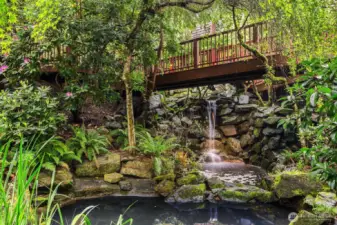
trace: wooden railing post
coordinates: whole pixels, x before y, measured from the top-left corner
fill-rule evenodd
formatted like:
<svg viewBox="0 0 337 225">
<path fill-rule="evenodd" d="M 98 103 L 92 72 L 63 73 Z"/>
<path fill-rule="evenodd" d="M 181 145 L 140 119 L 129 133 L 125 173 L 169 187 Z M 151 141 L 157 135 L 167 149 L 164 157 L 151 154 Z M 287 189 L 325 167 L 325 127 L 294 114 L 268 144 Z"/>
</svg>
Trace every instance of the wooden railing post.
<svg viewBox="0 0 337 225">
<path fill-rule="evenodd" d="M 258 24 L 255 24 L 253 27 L 253 43 L 258 43 L 259 41 L 259 37 Z"/>
<path fill-rule="evenodd" d="M 197 39 L 193 41 L 193 52 L 194 64 L 194 68 L 196 69 L 198 68 L 199 58 L 199 50 L 198 41 Z"/>
</svg>

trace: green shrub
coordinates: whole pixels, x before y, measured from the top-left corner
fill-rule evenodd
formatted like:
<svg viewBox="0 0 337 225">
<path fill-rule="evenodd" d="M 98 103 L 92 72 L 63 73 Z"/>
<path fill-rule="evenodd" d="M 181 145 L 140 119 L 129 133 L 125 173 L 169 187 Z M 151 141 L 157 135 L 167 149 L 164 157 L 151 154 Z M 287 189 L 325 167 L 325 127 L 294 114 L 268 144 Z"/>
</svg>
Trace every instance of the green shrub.
<svg viewBox="0 0 337 225">
<path fill-rule="evenodd" d="M 154 158 L 153 163 L 154 161 L 154 171 L 156 176 L 157 176 L 161 175 L 163 166 L 161 155 L 166 151 L 172 150 L 179 146 L 175 143 L 176 139 L 177 138 L 166 138 L 162 136 L 159 136 L 153 137 L 147 132 L 143 132 L 138 134 L 138 138 L 139 142 L 138 146 L 138 150 L 144 154 L 153 156 Z"/>
<path fill-rule="evenodd" d="M 54 187 L 52 184 L 46 200 L 46 210 L 42 214 L 39 210 L 36 200 L 39 196 L 37 195 L 38 179 L 41 165 L 32 164 L 33 161 L 39 162 L 38 158 L 27 157 L 27 154 L 34 156 L 33 151 L 27 146 L 22 141 L 19 148 L 11 149 L 11 143 L 9 142 L 0 146 L 0 169 L 0 225 L 35 225 L 42 224 L 47 225 L 58 224 L 62 225 L 66 224 L 62 218 L 59 222 L 55 221 L 55 215 L 58 214 L 60 219 L 62 216 L 59 203 L 54 201 L 56 196 L 57 196 L 58 186 Z M 74 217 L 74 219 L 68 224 L 91 224 L 87 216 L 96 206 L 90 206 Z M 117 225 L 131 225 L 133 221 L 132 219 L 124 220 L 122 215 L 118 218 Z M 14 156 L 11 160 L 8 157 L 9 152 L 15 152 Z M 52 182 L 55 177 L 55 173 L 52 174 Z M 9 161 L 9 166 L 6 165 Z M 17 149 L 17 152 L 13 151 Z"/>
<path fill-rule="evenodd" d="M 25 82 L 21 82 L 19 87 L 12 91 L 5 90 L 0 92 L 0 138 L 3 140 L 15 139 L 17 143 L 22 136 L 28 139 L 36 135 L 49 135 L 54 133 L 65 120 L 65 116 L 58 112 L 58 105 L 59 103 L 56 98 L 50 97 L 50 87 L 38 87 L 36 88 L 30 85 Z"/>
<path fill-rule="evenodd" d="M 67 145 L 69 149 L 74 151 L 79 158 L 82 158 L 83 154 L 88 160 L 92 161 L 94 160 L 98 168 L 97 157 L 97 155 L 108 151 L 109 142 L 106 136 L 101 134 L 96 130 L 92 129 L 86 129 L 83 124 L 82 127 L 72 127 L 75 136 L 71 138 L 67 141 Z"/>
<path fill-rule="evenodd" d="M 127 148 L 128 144 L 128 133 L 127 129 L 117 129 L 110 132 L 110 133 L 117 145 L 123 149 Z M 135 127 L 135 132 L 138 133 L 142 133 L 146 131 L 146 128 L 143 128 L 145 127 L 139 124 L 136 124 Z"/>
<path fill-rule="evenodd" d="M 42 163 L 42 168 L 52 171 L 56 170 L 56 166 L 60 166 L 65 168 L 69 170 L 69 168 L 67 162 L 69 162 L 73 160 L 80 162 L 81 162 L 81 158 L 76 155 L 74 151 L 70 150 L 61 137 L 53 137 L 48 140 L 44 142 L 37 144 L 35 148 L 37 155 L 38 162 Z"/>
</svg>

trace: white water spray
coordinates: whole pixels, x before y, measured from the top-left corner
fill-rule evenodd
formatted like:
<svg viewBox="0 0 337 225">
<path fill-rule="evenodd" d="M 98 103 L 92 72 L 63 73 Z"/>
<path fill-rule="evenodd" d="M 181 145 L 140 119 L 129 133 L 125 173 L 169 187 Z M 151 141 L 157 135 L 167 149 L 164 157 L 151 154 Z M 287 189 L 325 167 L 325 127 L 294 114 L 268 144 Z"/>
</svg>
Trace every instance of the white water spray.
<svg viewBox="0 0 337 225">
<path fill-rule="evenodd" d="M 216 117 L 216 113 L 217 107 L 216 100 L 211 100 L 207 101 L 207 108 L 209 123 L 209 140 L 210 138 L 209 144 L 209 148 L 207 153 L 207 157 L 209 158 L 211 162 L 221 162 L 222 160 L 220 156 L 216 154 L 215 143 L 215 133 Z"/>
</svg>

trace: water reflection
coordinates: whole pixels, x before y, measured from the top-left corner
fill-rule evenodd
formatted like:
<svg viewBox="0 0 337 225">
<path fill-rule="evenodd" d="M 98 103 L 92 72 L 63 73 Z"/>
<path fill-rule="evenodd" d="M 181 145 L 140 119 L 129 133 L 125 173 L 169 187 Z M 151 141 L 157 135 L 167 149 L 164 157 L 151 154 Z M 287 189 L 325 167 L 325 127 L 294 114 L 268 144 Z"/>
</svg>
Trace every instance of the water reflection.
<svg viewBox="0 0 337 225">
<path fill-rule="evenodd" d="M 97 205 L 97 208 L 92 211 L 89 216 L 93 225 L 104 225 L 111 224 L 111 221 L 116 221 L 119 215 L 125 212 L 129 205 L 137 201 L 125 214 L 125 219 L 134 218 L 134 225 L 267 225 L 271 224 L 280 225 L 288 225 L 287 215 L 290 213 L 283 209 L 265 205 L 261 206 L 229 205 L 219 205 L 207 203 L 197 204 L 169 205 L 165 203 L 161 198 L 128 198 L 116 197 L 114 198 L 107 198 L 83 201 L 79 202 L 75 205 L 68 206 L 62 209 L 64 220 L 70 222 L 73 217 L 89 205 Z"/>
</svg>

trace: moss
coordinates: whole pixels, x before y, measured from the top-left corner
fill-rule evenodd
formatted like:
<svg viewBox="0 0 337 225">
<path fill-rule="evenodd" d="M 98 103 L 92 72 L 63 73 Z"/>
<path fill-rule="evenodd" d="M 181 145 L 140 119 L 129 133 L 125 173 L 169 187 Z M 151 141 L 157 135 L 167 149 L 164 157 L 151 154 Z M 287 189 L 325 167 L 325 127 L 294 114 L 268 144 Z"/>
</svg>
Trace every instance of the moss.
<svg viewBox="0 0 337 225">
<path fill-rule="evenodd" d="M 189 174 L 183 177 L 178 179 L 177 182 L 178 185 L 180 186 L 185 185 L 194 184 L 198 182 L 198 176 L 194 174 L 190 173 L 192 174 Z"/>
<path fill-rule="evenodd" d="M 240 183 L 239 183 L 234 184 L 238 187 L 243 187 L 244 185 Z"/>
<path fill-rule="evenodd" d="M 272 186 L 272 188 L 275 192 L 279 198 L 291 198 L 297 196 L 304 196 L 308 194 L 312 194 L 316 193 L 322 189 L 322 187 L 321 183 L 316 180 L 311 178 L 308 173 L 300 171 L 287 171 L 273 175 L 274 179 Z"/>
<path fill-rule="evenodd" d="M 221 196 L 223 200 L 238 200 L 246 202 L 250 202 L 251 201 L 256 200 L 263 203 L 272 202 L 273 198 L 274 197 L 272 192 L 261 190 L 263 189 L 255 189 L 251 191 L 243 190 L 224 190 L 220 192 L 220 196 Z"/>
<path fill-rule="evenodd" d="M 296 190 L 292 190 L 292 193 L 296 196 L 304 196 L 305 194 L 305 192 L 303 190 L 299 189 L 294 189 Z"/>
<path fill-rule="evenodd" d="M 168 173 L 170 174 L 161 175 L 154 178 L 155 181 L 159 182 L 164 180 L 168 180 L 173 181 L 175 180 L 175 174 L 173 173 Z"/>
<path fill-rule="evenodd" d="M 166 180 L 161 181 L 155 188 L 155 191 L 159 193 L 161 195 L 165 197 L 169 195 L 169 194 L 173 192 L 175 185 L 176 184 L 172 181 Z"/>
<path fill-rule="evenodd" d="M 260 128 L 255 128 L 253 131 L 253 135 L 257 138 L 261 137 L 260 136 L 261 130 Z"/>
<path fill-rule="evenodd" d="M 192 197 L 199 196 L 204 195 L 204 194 L 206 190 L 206 185 L 204 184 L 200 184 L 198 185 L 191 185 L 187 186 L 190 188 L 186 188 L 180 191 L 179 193 L 179 197 L 183 199 L 194 198 Z"/>
<path fill-rule="evenodd" d="M 223 183 L 214 183 L 216 184 L 211 184 L 210 187 L 212 189 L 222 189 L 226 187 Z"/>
</svg>

